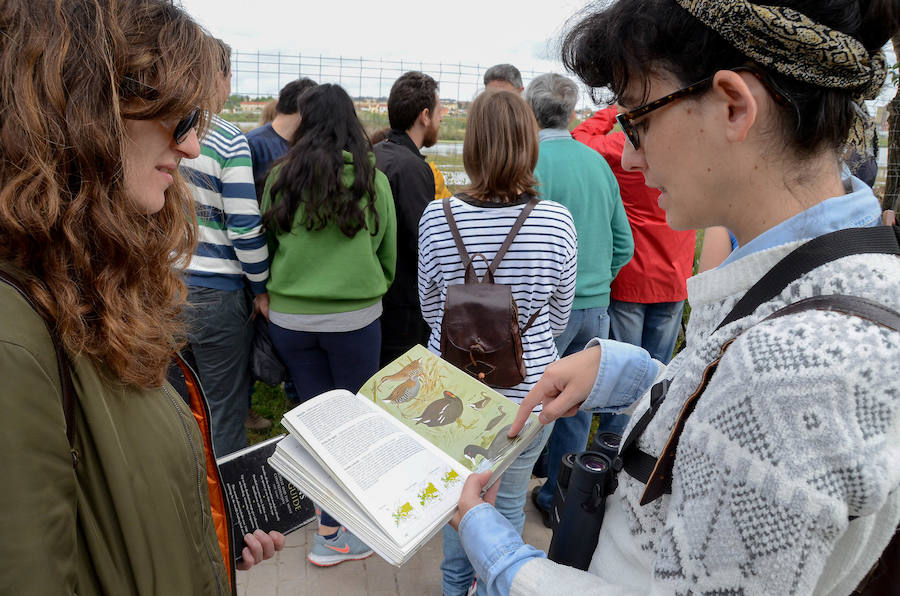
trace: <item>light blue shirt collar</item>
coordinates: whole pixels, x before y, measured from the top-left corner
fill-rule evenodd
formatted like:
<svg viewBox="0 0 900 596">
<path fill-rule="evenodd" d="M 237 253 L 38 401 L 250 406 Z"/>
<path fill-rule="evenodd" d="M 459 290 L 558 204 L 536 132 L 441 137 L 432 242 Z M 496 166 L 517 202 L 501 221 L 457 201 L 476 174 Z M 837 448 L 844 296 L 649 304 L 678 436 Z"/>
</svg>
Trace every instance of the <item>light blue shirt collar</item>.
<svg viewBox="0 0 900 596">
<path fill-rule="evenodd" d="M 722 264 L 722 266 L 759 251 L 795 241 L 809 239 L 844 228 L 869 227 L 881 224 L 881 206 L 870 188 L 856 177 L 851 176 L 847 179 L 851 184 L 851 192 L 840 196 L 829 198 L 769 229 L 747 243 L 734 250 Z"/>
<path fill-rule="evenodd" d="M 566 129 L 554 129 L 547 128 L 539 130 L 539 142 L 542 142 L 546 140 L 561 139 L 561 138 L 572 139 L 571 133 Z"/>
</svg>

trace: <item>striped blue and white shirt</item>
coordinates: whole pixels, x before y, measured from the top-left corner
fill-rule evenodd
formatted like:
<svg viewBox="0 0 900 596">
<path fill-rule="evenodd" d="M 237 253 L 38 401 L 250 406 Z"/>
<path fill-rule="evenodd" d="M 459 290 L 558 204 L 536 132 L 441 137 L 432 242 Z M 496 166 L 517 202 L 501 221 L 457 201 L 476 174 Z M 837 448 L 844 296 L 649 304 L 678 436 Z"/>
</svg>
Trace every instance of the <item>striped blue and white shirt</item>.
<svg viewBox="0 0 900 596">
<path fill-rule="evenodd" d="M 188 285 L 227 290 L 236 290 L 243 287 L 243 277 L 247 278 L 254 295 L 265 293 L 268 276 L 268 252 L 258 204 L 256 199 L 250 152 L 246 138 L 237 127 L 217 116 L 213 116 L 209 131 L 201 141 L 201 154 L 195 159 L 186 159 L 181 162 L 181 171 L 192 190 L 199 224 L 198 245 L 187 266 L 186 279 Z"/>
<path fill-rule="evenodd" d="M 495 283 L 510 285 L 517 304 L 520 328 L 525 326 L 534 312 L 540 308 L 540 313 L 534 323 L 522 336 L 526 377 L 523 383 L 511 388 L 497 390 L 518 403 L 538 380 L 547 366 L 559 357 L 553 339 L 565 330 L 574 297 L 577 261 L 577 237 L 571 214 L 562 204 L 543 199 L 529 215 L 503 259 L 494 277 Z M 426 208 L 419 225 L 418 252 L 418 289 L 423 318 L 432 327 L 428 349 L 440 355 L 440 333 L 447 286 L 464 282 L 464 269 L 445 217 L 441 201 L 432 201 Z M 468 254 L 483 253 L 489 261 L 493 259 L 522 209 L 522 204 L 503 207 L 481 207 L 468 204 L 456 198 L 450 198 L 451 208 Z M 486 271 L 486 264 L 479 259 L 474 263 L 479 277 Z"/>
</svg>

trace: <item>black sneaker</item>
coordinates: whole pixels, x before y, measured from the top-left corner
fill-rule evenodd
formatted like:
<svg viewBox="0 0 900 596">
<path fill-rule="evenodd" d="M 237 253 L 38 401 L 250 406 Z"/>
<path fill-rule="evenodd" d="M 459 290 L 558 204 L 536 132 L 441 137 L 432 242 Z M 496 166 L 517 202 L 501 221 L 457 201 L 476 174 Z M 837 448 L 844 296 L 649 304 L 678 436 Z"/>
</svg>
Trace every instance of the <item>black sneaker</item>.
<svg viewBox="0 0 900 596">
<path fill-rule="evenodd" d="M 543 508 L 539 505 L 538 500 L 538 494 L 542 486 L 543 485 L 538 485 L 533 488 L 531 495 L 531 500 L 536 509 L 540 513 L 543 524 L 546 528 L 551 528 L 550 511 Z"/>
</svg>

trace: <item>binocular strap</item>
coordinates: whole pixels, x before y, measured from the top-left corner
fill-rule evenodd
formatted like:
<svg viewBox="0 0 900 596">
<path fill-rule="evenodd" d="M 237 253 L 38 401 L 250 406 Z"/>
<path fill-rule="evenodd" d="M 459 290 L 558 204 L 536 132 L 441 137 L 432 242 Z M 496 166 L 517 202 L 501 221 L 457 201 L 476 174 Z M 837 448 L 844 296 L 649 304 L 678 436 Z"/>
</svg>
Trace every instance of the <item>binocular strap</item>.
<svg viewBox="0 0 900 596">
<path fill-rule="evenodd" d="M 640 500 L 640 505 L 645 505 L 665 494 L 671 493 L 672 472 L 678 443 L 685 424 L 714 374 L 721 359 L 729 347 L 740 336 L 736 336 L 723 344 L 717 357 L 705 369 L 698 387 L 683 405 L 672 431 L 658 458 L 637 449 L 636 442 L 658 410 L 667 392 L 669 384 L 668 380 L 655 384 L 651 390 L 651 406 L 635 425 L 624 442 L 614 467 L 616 471 L 623 470 L 640 482 L 646 485 Z M 900 313 L 868 299 L 844 295 L 822 295 L 803 299 L 775 311 L 760 322 L 809 310 L 825 310 L 858 317 L 900 333 Z"/>
</svg>

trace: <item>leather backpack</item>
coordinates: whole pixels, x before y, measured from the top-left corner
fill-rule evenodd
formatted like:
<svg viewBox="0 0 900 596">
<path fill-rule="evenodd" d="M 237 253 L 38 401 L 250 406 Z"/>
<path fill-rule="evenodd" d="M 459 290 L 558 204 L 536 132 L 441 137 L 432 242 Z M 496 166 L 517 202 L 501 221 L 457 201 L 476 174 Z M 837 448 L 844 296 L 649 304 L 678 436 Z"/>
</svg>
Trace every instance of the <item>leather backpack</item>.
<svg viewBox="0 0 900 596">
<path fill-rule="evenodd" d="M 465 273 L 465 283 L 450 285 L 447 290 L 441 327 L 440 350 L 443 359 L 492 387 L 507 388 L 523 383 L 526 375 L 523 353 L 522 336 L 535 321 L 540 309 L 533 314 L 525 326 L 520 329 L 518 321 L 518 310 L 510 285 L 494 283 L 494 275 L 503 257 L 538 200 L 532 197 L 525 205 L 490 264 L 482 253 L 468 254 L 451 211 L 449 199 L 443 199 L 443 208 L 450 231 L 454 239 Z M 488 266 L 484 276 L 479 280 L 474 264 L 476 258 L 482 259 Z"/>
</svg>

